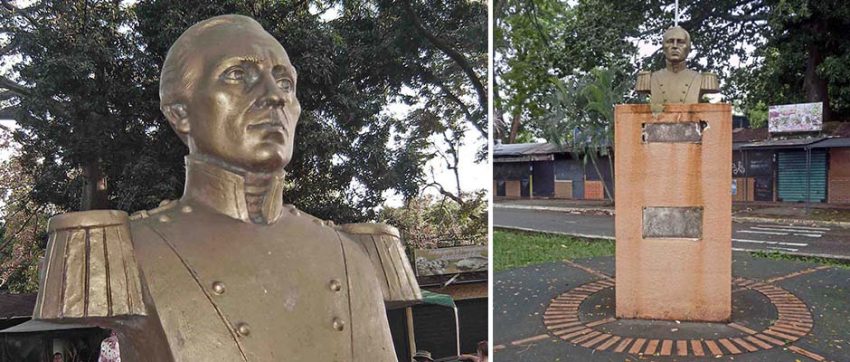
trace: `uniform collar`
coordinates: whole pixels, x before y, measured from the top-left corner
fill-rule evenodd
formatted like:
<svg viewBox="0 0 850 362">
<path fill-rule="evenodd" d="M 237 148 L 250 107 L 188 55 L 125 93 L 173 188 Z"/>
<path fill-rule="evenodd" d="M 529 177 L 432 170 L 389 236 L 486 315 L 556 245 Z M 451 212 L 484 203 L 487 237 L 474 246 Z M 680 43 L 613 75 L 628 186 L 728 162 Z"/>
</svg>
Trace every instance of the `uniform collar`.
<svg viewBox="0 0 850 362">
<path fill-rule="evenodd" d="M 247 223 L 270 224 L 274 223 L 279 219 L 282 208 L 282 195 L 285 172 L 281 171 L 273 174 L 257 174 L 235 170 L 215 161 L 196 156 L 189 155 L 185 157 L 186 167 L 186 180 L 182 201 L 201 204 L 230 217 Z M 251 202 L 258 203 L 258 207 L 248 208 Z M 251 185 L 258 183 L 262 186 Z"/>
</svg>

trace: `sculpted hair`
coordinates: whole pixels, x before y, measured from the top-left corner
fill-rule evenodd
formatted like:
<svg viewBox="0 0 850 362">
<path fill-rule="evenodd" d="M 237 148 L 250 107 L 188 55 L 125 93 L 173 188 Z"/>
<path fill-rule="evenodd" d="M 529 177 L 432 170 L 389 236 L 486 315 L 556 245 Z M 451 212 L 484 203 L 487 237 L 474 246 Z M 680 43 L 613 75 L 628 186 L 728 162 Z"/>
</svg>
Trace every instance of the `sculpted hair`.
<svg viewBox="0 0 850 362">
<path fill-rule="evenodd" d="M 205 20 L 190 27 L 176 40 L 167 53 L 161 72 L 159 92 L 161 108 L 178 103 L 184 102 L 184 98 L 193 91 L 198 76 L 197 72 L 202 68 L 197 64 L 204 60 L 196 56 L 195 48 L 214 45 L 207 43 L 206 35 L 219 32 L 256 31 L 265 32 L 261 25 L 253 19 L 242 15 L 222 15 Z"/>
</svg>

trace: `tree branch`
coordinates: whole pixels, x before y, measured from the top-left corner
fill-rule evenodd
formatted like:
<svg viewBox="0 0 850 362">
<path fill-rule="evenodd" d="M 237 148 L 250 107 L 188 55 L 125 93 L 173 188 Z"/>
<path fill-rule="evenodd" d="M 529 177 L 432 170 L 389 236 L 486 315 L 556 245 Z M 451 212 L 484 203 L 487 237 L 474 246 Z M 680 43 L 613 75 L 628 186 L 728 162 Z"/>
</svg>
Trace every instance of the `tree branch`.
<svg viewBox="0 0 850 362">
<path fill-rule="evenodd" d="M 403 1 L 404 7 L 418 32 L 422 34 L 429 42 L 442 51 L 460 67 L 470 80 L 478 96 L 478 100 L 482 109 L 487 110 L 488 106 L 487 93 L 485 88 L 481 81 L 476 74 L 466 57 L 439 38 L 427 30 L 421 20 L 412 8 L 411 1 Z"/>
</svg>

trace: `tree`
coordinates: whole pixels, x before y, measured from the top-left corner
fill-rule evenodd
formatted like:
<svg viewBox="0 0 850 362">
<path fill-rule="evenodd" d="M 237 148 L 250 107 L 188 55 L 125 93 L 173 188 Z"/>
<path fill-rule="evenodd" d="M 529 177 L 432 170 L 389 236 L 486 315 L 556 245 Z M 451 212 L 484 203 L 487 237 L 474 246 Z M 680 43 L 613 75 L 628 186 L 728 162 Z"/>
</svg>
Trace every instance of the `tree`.
<svg viewBox="0 0 850 362">
<path fill-rule="evenodd" d="M 636 67 L 631 61 L 637 54 L 637 48 L 628 38 L 637 34 L 640 18 L 621 9 L 615 3 L 594 0 L 582 1 L 572 7 L 569 2 L 554 0 L 531 0 L 527 1 L 497 1 L 494 5 L 495 26 L 494 33 L 494 45 L 495 49 L 494 70 L 495 75 L 494 100 L 497 116 L 495 121 L 497 129 L 512 131 L 497 131 L 501 138 L 509 142 L 513 141 L 520 124 L 542 117 L 548 111 L 544 105 L 552 95 L 559 80 L 588 72 L 595 67 L 617 67 L 631 73 Z M 501 115 L 510 114 L 511 124 L 507 125 Z"/>
<path fill-rule="evenodd" d="M 618 69 L 596 68 L 584 76 L 557 82 L 555 91 L 546 103 L 549 112 L 533 123 L 544 138 L 562 148 L 572 150 L 575 155 L 581 157 L 586 167 L 588 162 L 593 166 L 597 174 L 601 175 L 597 161 L 597 154 L 608 155 L 613 159 L 614 115 L 614 105 L 634 100 L 623 97 L 633 86 L 633 82 L 625 79 L 624 73 Z M 603 186 L 607 198 L 613 201 L 613 195 L 604 181 Z M 609 174 L 614 175 L 613 162 L 609 162 Z"/>
<path fill-rule="evenodd" d="M 850 3 L 841 1 L 773 0 L 733 0 L 701 1 L 683 0 L 679 2 L 681 14 L 680 25 L 689 31 L 694 45 L 688 65 L 696 70 L 718 72 L 722 81 L 722 94 L 742 112 L 760 117 L 767 105 L 823 101 L 825 105 L 825 122 L 850 110 L 850 71 L 848 67 L 850 39 L 842 35 L 850 32 Z M 574 2 L 547 0 L 505 1 L 494 2 L 496 48 L 494 100 L 498 122 L 507 129 L 500 114 L 511 113 L 514 121 L 525 124 L 546 112 L 539 106 L 556 88 L 556 79 L 582 76 L 595 67 L 618 67 L 631 76 L 639 69 L 649 70 L 664 67 L 664 60 L 659 50 L 645 57 L 639 56 L 636 45 L 640 43 L 659 44 L 664 30 L 673 25 L 674 10 L 672 2 L 656 0 L 647 1 L 631 0 L 616 2 L 589 0 Z M 630 91 L 623 96 L 632 97 Z"/>
<path fill-rule="evenodd" d="M 464 202 L 458 203 L 445 197 L 437 198 L 427 195 L 409 200 L 402 208 L 384 208 L 380 214 L 380 220 L 398 227 L 406 244 L 410 248 L 430 248 L 469 245 L 484 245 L 487 241 L 487 223 L 488 217 L 486 193 L 482 191 L 463 195 Z"/>
<path fill-rule="evenodd" d="M 0 293 L 7 291 L 17 293 L 35 292 L 38 287 L 38 265 L 46 244 L 46 234 L 47 216 L 52 212 L 48 207 L 34 203 L 30 198 L 31 180 L 23 170 L 19 157 L 14 154 L 0 164 L 0 202 L 2 206 L 0 222 Z M 11 140 L 11 132 L 7 127 L 0 125 L 0 149 L 14 150 Z"/>
</svg>

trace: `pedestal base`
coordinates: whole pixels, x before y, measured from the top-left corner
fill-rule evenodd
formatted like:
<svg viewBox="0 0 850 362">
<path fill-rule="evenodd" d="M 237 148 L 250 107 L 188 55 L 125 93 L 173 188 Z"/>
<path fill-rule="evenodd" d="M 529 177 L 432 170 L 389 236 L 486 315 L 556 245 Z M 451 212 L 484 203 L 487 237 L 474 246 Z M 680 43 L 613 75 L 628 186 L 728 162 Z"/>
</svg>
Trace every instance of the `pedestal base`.
<svg viewBox="0 0 850 362">
<path fill-rule="evenodd" d="M 731 314 L 731 141 L 731 106 L 727 104 L 667 104 L 662 114 L 654 115 L 648 105 L 618 105 L 615 110 L 616 264 L 616 317 L 631 318 L 694 321 L 727 321 Z"/>
</svg>

